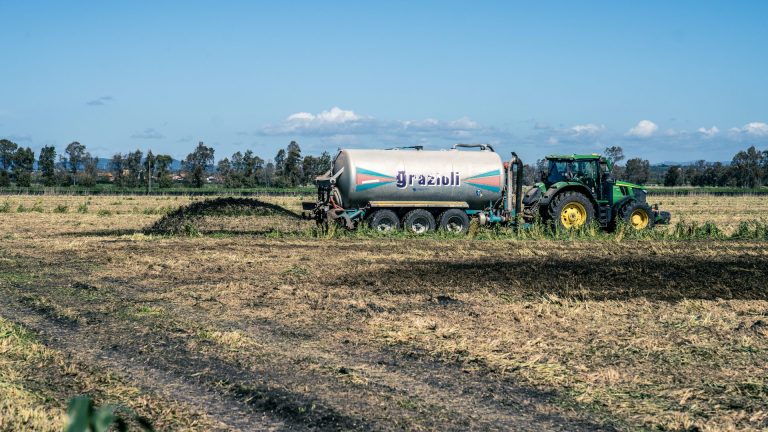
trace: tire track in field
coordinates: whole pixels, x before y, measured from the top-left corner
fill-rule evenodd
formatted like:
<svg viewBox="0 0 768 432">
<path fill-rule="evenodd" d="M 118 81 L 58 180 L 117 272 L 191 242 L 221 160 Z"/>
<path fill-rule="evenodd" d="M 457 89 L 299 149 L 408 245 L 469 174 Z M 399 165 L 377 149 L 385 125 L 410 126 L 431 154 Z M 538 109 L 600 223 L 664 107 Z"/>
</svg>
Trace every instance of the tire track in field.
<svg viewBox="0 0 768 432">
<path fill-rule="evenodd" d="M 560 409 L 549 404 L 547 395 L 486 376 L 472 376 L 463 374 L 459 365 L 447 364 L 427 357 L 371 347 L 324 347 L 308 351 L 296 349 L 296 341 L 285 337 L 285 329 L 268 322 L 247 324 L 246 331 L 263 339 L 270 348 L 267 354 L 273 362 L 293 364 L 297 359 L 293 353 L 314 358 L 313 363 L 320 367 L 366 369 L 370 384 L 363 387 L 335 385 L 331 376 L 294 368 L 292 377 L 284 371 L 245 366 L 220 358 L 213 358 L 190 350 L 184 337 L 173 336 L 173 329 L 138 325 L 132 329 L 123 327 L 129 322 L 112 322 L 115 318 L 92 310 L 86 313 L 88 323 L 79 325 L 61 321 L 45 311 L 31 309 L 14 303 L 10 294 L 0 305 L 0 314 L 40 334 L 46 344 L 104 368 L 120 372 L 136 386 L 197 407 L 234 430 L 388 430 L 412 427 L 440 430 L 605 430 L 610 428 L 577 418 L 565 418 L 558 413 Z M 396 417 L 388 422 L 375 412 L 377 403 L 395 404 L 402 398 L 419 401 L 428 412 L 414 418 Z M 329 406 L 329 400 L 292 391 L 303 383 L 323 389 L 340 398 Z M 352 404 L 371 414 L 370 419 L 344 413 Z M 152 333 L 152 340 L 142 338 L 147 331 Z M 388 415 L 396 414 L 397 408 L 386 411 Z M 407 421 L 398 426 L 397 420 Z"/>
<path fill-rule="evenodd" d="M 36 311 L 18 304 L 13 305 L 0 301 L 0 316 L 37 334 L 43 344 L 54 349 L 64 352 L 80 362 L 115 372 L 127 379 L 128 382 L 145 392 L 158 394 L 180 403 L 200 410 L 212 418 L 226 426 L 226 430 L 252 430 L 277 431 L 286 429 L 285 423 L 262 413 L 255 413 L 246 405 L 203 387 L 189 378 L 150 366 L 118 350 L 109 350 L 93 348 L 98 344 L 91 338 L 92 333 L 76 325 L 60 322 Z"/>
</svg>

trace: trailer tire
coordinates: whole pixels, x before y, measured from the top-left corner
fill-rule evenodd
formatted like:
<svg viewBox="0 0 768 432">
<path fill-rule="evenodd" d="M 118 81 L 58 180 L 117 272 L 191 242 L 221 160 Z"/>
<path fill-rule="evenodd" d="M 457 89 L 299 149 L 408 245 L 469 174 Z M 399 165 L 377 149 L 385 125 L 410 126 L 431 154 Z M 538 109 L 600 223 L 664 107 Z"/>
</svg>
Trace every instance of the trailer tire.
<svg viewBox="0 0 768 432">
<path fill-rule="evenodd" d="M 438 221 L 438 225 L 439 229 L 445 231 L 453 233 L 466 233 L 469 229 L 470 222 L 469 217 L 465 211 L 458 209 L 448 209 L 440 214 Z"/>
<path fill-rule="evenodd" d="M 396 213 L 391 210 L 381 209 L 382 210 L 377 210 L 372 214 L 368 220 L 369 227 L 377 231 L 384 232 L 388 232 L 400 229 L 400 221 Z"/>
<path fill-rule="evenodd" d="M 417 234 L 423 234 L 430 231 L 434 231 L 436 227 L 436 222 L 434 216 L 428 211 L 424 209 L 415 209 L 405 214 L 402 223 L 403 227 L 407 232 Z"/>
</svg>

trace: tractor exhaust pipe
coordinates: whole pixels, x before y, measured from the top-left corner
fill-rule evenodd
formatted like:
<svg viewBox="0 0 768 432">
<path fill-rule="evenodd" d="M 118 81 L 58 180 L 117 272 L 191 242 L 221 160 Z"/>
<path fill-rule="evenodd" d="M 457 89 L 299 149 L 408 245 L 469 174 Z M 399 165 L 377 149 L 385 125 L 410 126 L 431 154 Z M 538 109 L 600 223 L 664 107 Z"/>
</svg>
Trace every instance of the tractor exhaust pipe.
<svg viewBox="0 0 768 432">
<path fill-rule="evenodd" d="M 519 224 L 522 211 L 522 199 L 523 165 L 522 161 L 515 152 L 512 152 L 512 157 L 508 164 L 507 169 L 506 206 L 507 213 L 511 215 L 514 211 L 515 223 Z M 513 188 L 515 199 L 514 209 L 512 207 L 512 200 Z M 513 173 L 515 174 L 513 178 Z"/>
</svg>

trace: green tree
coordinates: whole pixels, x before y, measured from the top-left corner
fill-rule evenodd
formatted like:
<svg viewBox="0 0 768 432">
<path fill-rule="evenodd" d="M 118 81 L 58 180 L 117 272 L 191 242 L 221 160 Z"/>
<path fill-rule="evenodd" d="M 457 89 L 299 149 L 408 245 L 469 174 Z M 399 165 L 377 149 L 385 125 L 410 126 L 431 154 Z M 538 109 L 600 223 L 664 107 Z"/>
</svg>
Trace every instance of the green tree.
<svg viewBox="0 0 768 432">
<path fill-rule="evenodd" d="M 302 184 L 308 184 L 312 183 L 319 173 L 318 174 L 319 166 L 319 158 L 312 156 L 308 155 L 303 158 L 302 164 Z"/>
<path fill-rule="evenodd" d="M 74 141 L 66 147 L 65 152 L 68 156 L 66 161 L 67 166 L 73 177 L 77 175 L 79 169 L 83 161 L 83 159 L 86 153 L 86 147 L 82 144 L 76 141 Z"/>
<path fill-rule="evenodd" d="M 624 176 L 627 180 L 627 181 L 639 184 L 643 184 L 647 182 L 650 176 L 650 161 L 639 158 L 634 158 L 627 161 Z"/>
<path fill-rule="evenodd" d="M 670 167 L 667 171 L 664 178 L 664 186 L 679 186 L 683 184 L 683 171 L 681 166 L 676 165 Z"/>
<path fill-rule="evenodd" d="M 768 185 L 768 150 L 764 150 L 762 153 L 761 163 L 762 169 L 762 173 L 763 183 L 764 185 Z"/>
<path fill-rule="evenodd" d="M 291 141 L 286 149 L 286 156 L 284 161 L 283 174 L 286 183 L 292 187 L 296 186 L 302 182 L 302 159 L 300 146 L 297 142 Z"/>
<path fill-rule="evenodd" d="M 330 156 L 327 152 L 323 152 L 320 157 L 309 156 L 305 156 L 302 163 L 302 184 L 313 184 L 316 177 L 325 173 L 330 170 L 332 162 Z"/>
<path fill-rule="evenodd" d="M 206 180 L 206 176 L 210 167 L 213 163 L 214 159 L 214 149 L 210 147 L 205 146 L 203 142 L 201 141 L 193 152 L 188 155 L 184 162 L 184 168 L 189 176 L 188 180 L 191 185 L 198 188 L 202 187 Z"/>
<path fill-rule="evenodd" d="M 17 186 L 23 187 L 27 187 L 31 186 L 31 180 L 35 158 L 34 152 L 29 147 L 25 148 L 18 147 L 14 156 L 14 160 L 13 171 Z"/>
<path fill-rule="evenodd" d="M 81 161 L 83 169 L 79 177 L 78 185 L 79 184 L 83 186 L 91 187 L 95 185 L 97 181 L 98 177 L 98 157 L 92 156 L 89 152 L 85 152 L 82 156 Z"/>
<path fill-rule="evenodd" d="M 43 183 L 46 186 L 52 186 L 56 184 L 56 173 L 55 168 L 56 152 L 54 146 L 44 146 L 40 152 L 38 162 L 38 169 L 40 170 Z"/>
<path fill-rule="evenodd" d="M 253 174 L 252 180 L 250 184 L 256 186 L 260 184 L 264 184 L 264 165 L 265 161 L 258 156 L 251 157 L 251 162 Z"/>
<path fill-rule="evenodd" d="M 216 169 L 217 173 L 221 178 L 225 187 L 230 188 L 239 187 L 238 179 L 234 172 L 230 163 L 229 159 L 225 157 L 225 158 L 220 160 L 217 164 L 217 168 Z"/>
<path fill-rule="evenodd" d="M 286 156 L 286 152 L 284 149 L 280 149 L 276 155 L 275 157 L 274 164 L 274 168 L 276 172 L 277 175 L 282 175 Z"/>
<path fill-rule="evenodd" d="M 125 180 L 125 161 L 123 155 L 120 153 L 116 153 L 112 158 L 110 162 L 110 169 L 112 173 L 113 177 L 113 181 L 116 186 L 124 186 Z"/>
<path fill-rule="evenodd" d="M 160 188 L 167 188 L 172 186 L 173 181 L 171 175 L 170 170 L 173 160 L 171 156 L 166 154 L 162 154 L 155 157 L 155 172 L 157 183 Z"/>
<path fill-rule="evenodd" d="M 10 170 L 12 166 L 17 148 L 17 144 L 7 139 L 2 139 L 0 142 L 0 186 L 10 186 Z"/>
<path fill-rule="evenodd" d="M 264 162 L 262 158 L 253 154 L 252 150 L 247 150 L 242 158 L 242 169 L 238 172 L 242 172 L 243 182 L 244 186 L 255 186 L 261 183 L 260 179 L 261 177 Z M 233 157 L 233 163 L 235 162 L 234 155 Z"/>
<path fill-rule="evenodd" d="M 332 160 L 330 154 L 326 151 L 324 151 L 321 155 L 318 163 L 319 165 L 319 173 L 322 174 L 326 172 L 331 169 L 332 165 Z"/>
<path fill-rule="evenodd" d="M 622 147 L 618 146 L 612 146 L 605 149 L 604 152 L 605 157 L 609 159 L 612 163 L 617 164 L 622 161 L 625 157 L 624 152 Z"/>
<path fill-rule="evenodd" d="M 276 172 L 275 165 L 273 162 L 269 162 L 265 165 L 264 172 L 264 184 L 269 187 L 273 185 L 275 181 L 275 174 Z"/>
<path fill-rule="evenodd" d="M 12 165 L 14 160 L 16 149 L 17 151 L 18 146 L 17 144 L 7 139 L 2 139 L 0 142 L 0 168 L 5 171 L 10 171 Z"/>
<path fill-rule="evenodd" d="M 143 153 L 142 151 L 137 149 L 133 152 L 127 153 L 124 158 L 124 167 L 127 173 L 126 182 L 127 186 L 134 187 L 140 186 L 142 184 L 141 180 L 144 167 L 142 163 Z"/>
<path fill-rule="evenodd" d="M 151 190 L 155 172 L 155 163 L 156 159 L 154 155 L 151 150 L 148 150 L 143 166 L 143 173 L 144 177 L 143 180 L 146 186 L 148 194 Z"/>
<path fill-rule="evenodd" d="M 733 171 L 737 186 L 743 187 L 754 188 L 762 184 L 762 154 L 756 150 L 755 146 L 751 146 L 745 151 L 741 151 L 736 154 L 733 159 L 731 165 Z"/>
<path fill-rule="evenodd" d="M 620 164 L 621 161 L 625 159 L 624 150 L 619 146 L 612 146 L 604 149 L 604 156 L 612 162 L 614 175 L 618 178 L 623 177 L 624 173 L 624 169 Z"/>
</svg>

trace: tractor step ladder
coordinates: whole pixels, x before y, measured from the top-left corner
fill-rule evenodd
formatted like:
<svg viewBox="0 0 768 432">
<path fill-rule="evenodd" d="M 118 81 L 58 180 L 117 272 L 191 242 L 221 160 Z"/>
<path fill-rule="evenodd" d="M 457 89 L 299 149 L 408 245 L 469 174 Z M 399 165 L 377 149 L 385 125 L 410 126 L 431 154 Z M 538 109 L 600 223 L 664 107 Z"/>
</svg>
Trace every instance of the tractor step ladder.
<svg viewBox="0 0 768 432">
<path fill-rule="evenodd" d="M 608 205 L 598 205 L 598 217 L 600 225 L 604 227 L 608 225 L 611 219 L 611 207 Z"/>
</svg>

